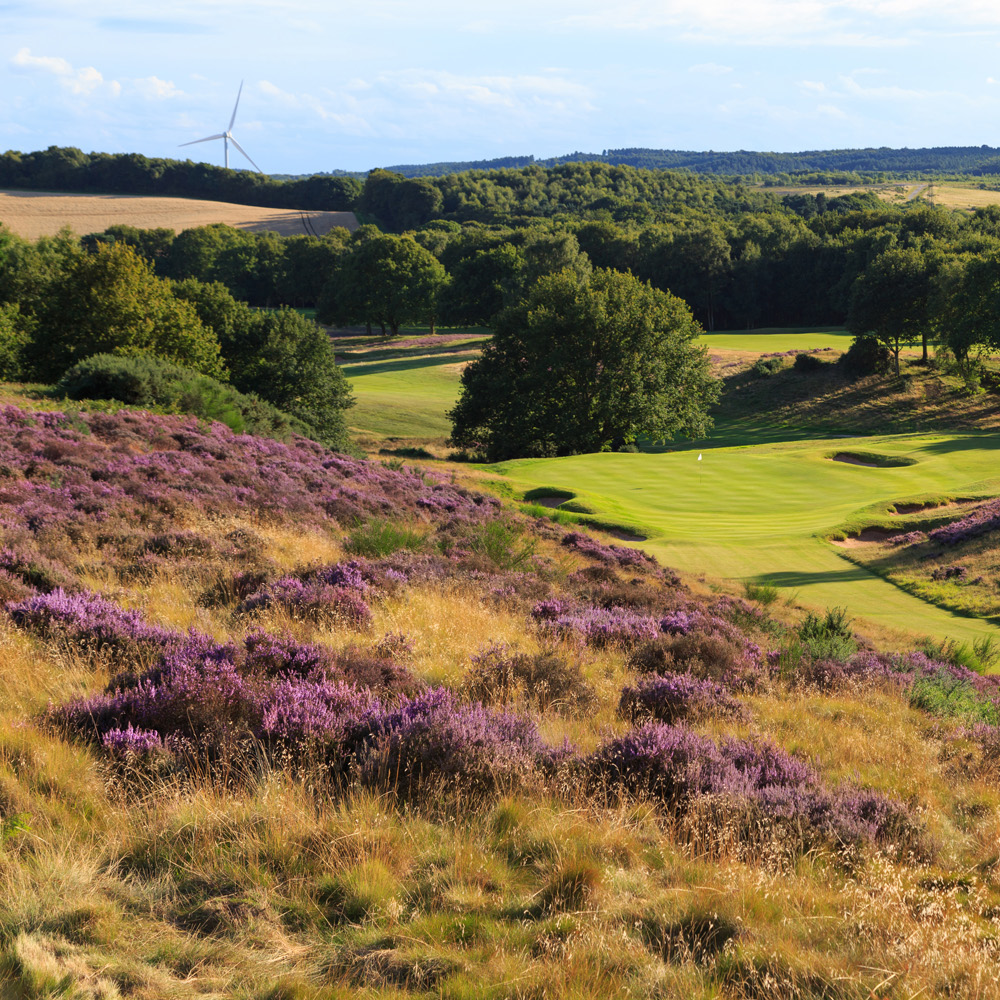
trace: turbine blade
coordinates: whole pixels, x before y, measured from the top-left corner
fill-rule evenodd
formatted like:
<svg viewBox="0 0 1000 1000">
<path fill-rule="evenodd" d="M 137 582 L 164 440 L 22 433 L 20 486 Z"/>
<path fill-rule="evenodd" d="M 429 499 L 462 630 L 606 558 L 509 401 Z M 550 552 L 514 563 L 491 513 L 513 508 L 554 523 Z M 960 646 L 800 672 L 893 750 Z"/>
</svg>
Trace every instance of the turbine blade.
<svg viewBox="0 0 1000 1000">
<path fill-rule="evenodd" d="M 228 131 L 232 131 L 231 130 L 235 121 L 236 115 L 244 81 L 241 81 L 236 101 L 228 127 Z"/>
<path fill-rule="evenodd" d="M 230 136 L 229 140 L 255 168 L 258 172 L 263 173 L 263 171 L 259 168 L 235 139 Z"/>
<path fill-rule="evenodd" d="M 218 134 L 184 143 L 178 145 L 184 146 L 225 138 L 225 134 Z"/>
</svg>

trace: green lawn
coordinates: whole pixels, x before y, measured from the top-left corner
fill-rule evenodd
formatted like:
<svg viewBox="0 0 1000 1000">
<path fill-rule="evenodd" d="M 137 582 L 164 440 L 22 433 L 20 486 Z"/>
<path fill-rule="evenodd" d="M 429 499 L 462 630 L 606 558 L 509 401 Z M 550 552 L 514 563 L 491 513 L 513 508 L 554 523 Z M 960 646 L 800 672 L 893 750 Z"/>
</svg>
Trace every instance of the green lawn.
<svg viewBox="0 0 1000 1000">
<path fill-rule="evenodd" d="M 925 436 L 903 435 L 859 440 L 857 449 L 915 458 L 915 465 L 898 468 L 870 468 L 831 461 L 828 455 L 852 445 L 843 439 L 654 454 L 606 454 L 510 462 L 496 467 L 524 491 L 545 486 L 575 492 L 586 507 L 605 519 L 632 525 L 651 534 L 644 547 L 677 569 L 713 577 L 760 579 L 795 593 L 806 604 L 847 607 L 851 613 L 911 632 L 968 640 L 996 632 L 990 625 L 936 609 L 839 556 L 835 547 L 821 537 L 868 504 L 927 493 L 1000 492 L 995 456 L 1000 448 L 1000 435 Z"/>
<path fill-rule="evenodd" d="M 827 328 L 765 328 L 749 331 L 714 331 L 703 335 L 698 341 L 705 346 L 721 350 L 735 350 L 762 353 L 782 352 L 791 350 L 804 351 L 829 347 L 839 351 L 847 350 L 853 337 L 841 327 Z"/>
<path fill-rule="evenodd" d="M 609 454 L 507 463 L 499 467 L 519 488 L 554 487 L 576 493 L 578 503 L 602 518 L 647 529 L 652 537 L 643 545 L 668 565 L 712 577 L 765 579 L 810 605 L 846 606 L 851 612 L 906 631 L 969 640 L 997 631 L 980 621 L 956 616 L 927 604 L 844 558 L 822 536 L 871 503 L 931 492 L 1000 491 L 1000 479 L 991 480 L 1000 435 L 903 435 L 858 439 L 857 449 L 910 455 L 919 461 L 908 468 L 872 469 L 830 461 L 825 455 L 850 444 L 843 439 L 792 441 L 809 430 L 742 420 L 720 426 L 711 443 L 680 445 L 682 450 L 640 454 Z M 451 430 L 445 414 L 458 397 L 460 365 L 474 357 L 475 335 L 466 342 L 407 348 L 372 343 L 345 350 L 345 369 L 359 403 L 348 413 L 351 427 L 376 436 L 442 442 Z M 850 338 L 841 329 L 706 333 L 703 342 L 718 348 L 766 352 L 823 347 L 846 348 Z"/>
</svg>

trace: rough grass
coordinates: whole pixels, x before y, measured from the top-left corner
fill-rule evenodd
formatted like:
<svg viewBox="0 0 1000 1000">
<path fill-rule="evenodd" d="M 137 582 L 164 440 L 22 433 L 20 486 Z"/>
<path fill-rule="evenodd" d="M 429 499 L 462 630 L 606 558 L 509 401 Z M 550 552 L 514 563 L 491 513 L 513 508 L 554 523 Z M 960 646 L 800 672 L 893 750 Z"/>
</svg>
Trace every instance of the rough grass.
<svg viewBox="0 0 1000 1000">
<path fill-rule="evenodd" d="M 996 880 L 997 792 L 927 717 L 887 690 L 822 694 L 779 685 L 748 698 L 753 719 L 706 724 L 711 735 L 761 734 L 814 763 L 825 780 L 859 782 L 911 802 L 930 833 L 928 852 L 921 859 L 821 846 L 802 854 L 778 838 L 747 852 L 740 821 L 685 823 L 647 803 L 588 796 L 578 782 L 522 790 L 474 805 L 454 795 L 403 806 L 386 794 L 356 790 L 336 795 L 308 769 L 272 770 L 245 784 L 214 771 L 163 781 L 137 770 L 124 782 L 97 751 L 73 744 L 34 722 L 47 704 L 104 688 L 111 667 L 66 645 L 30 637 L 3 621 L 0 631 L 0 983 L 7 996 L 332 997 L 423 995 L 447 997 L 750 997 L 989 996 L 997 989 L 993 916 L 1000 901 Z M 423 680 L 460 685 L 476 652 L 493 640 L 537 653 L 539 639 L 523 611 L 485 601 L 482 588 L 469 582 L 414 588 L 375 605 L 375 632 L 405 630 L 414 648 L 413 668 Z M 191 565 L 137 583 L 92 566 L 91 579 L 156 622 L 238 636 L 242 627 L 225 605 L 202 607 L 203 573 Z M 614 714 L 620 688 L 631 679 L 622 651 L 569 648 L 598 701 L 584 718 L 543 711 L 538 722 L 550 742 L 568 736 L 584 753 L 626 724 Z M 343 557 L 342 536 L 229 519 L 197 526 L 211 540 L 241 527 L 259 536 L 261 553 L 283 571 Z M 335 647 L 358 641 L 354 633 L 274 615 L 261 624 Z M 560 584 L 587 564 L 564 547 L 540 537 L 536 549 Z"/>
</svg>

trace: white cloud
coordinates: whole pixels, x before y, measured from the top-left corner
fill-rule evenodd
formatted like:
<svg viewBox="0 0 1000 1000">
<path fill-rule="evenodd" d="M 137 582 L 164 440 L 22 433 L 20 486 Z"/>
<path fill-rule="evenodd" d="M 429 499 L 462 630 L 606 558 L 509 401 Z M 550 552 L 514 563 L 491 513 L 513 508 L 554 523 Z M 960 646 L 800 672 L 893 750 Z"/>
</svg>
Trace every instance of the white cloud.
<svg viewBox="0 0 1000 1000">
<path fill-rule="evenodd" d="M 689 68 L 689 72 L 693 73 L 718 76 L 725 75 L 733 72 L 733 67 L 710 62 L 693 65 Z"/>
<path fill-rule="evenodd" d="M 121 93 L 121 85 L 116 81 L 105 81 L 102 74 L 95 68 L 91 66 L 76 69 L 64 58 L 52 56 L 33 56 L 29 48 L 25 47 L 18 50 L 10 62 L 17 68 L 28 71 L 38 71 L 54 75 L 65 89 L 75 95 L 90 95 L 103 88 L 114 97 Z"/>
<path fill-rule="evenodd" d="M 146 78 L 141 78 L 134 81 L 134 86 L 140 94 L 148 99 L 157 99 L 161 100 L 181 97 L 185 96 L 183 91 L 179 90 L 172 81 L 162 80 L 154 75 Z"/>
</svg>

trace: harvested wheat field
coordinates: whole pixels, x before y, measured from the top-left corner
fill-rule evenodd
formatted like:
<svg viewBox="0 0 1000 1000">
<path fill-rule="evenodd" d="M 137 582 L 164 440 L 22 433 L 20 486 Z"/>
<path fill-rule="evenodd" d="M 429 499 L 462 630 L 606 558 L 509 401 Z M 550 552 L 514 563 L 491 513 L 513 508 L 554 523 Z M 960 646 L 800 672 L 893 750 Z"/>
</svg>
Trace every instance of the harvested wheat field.
<svg viewBox="0 0 1000 1000">
<path fill-rule="evenodd" d="M 170 228 L 177 232 L 214 223 L 224 223 L 233 227 L 253 231 L 272 231 L 284 236 L 307 234 L 322 235 L 338 225 L 353 231 L 359 224 L 352 212 L 305 211 L 265 208 L 213 201 L 163 197 L 114 195 L 86 195 L 62 193 L 0 190 L 0 222 L 21 237 L 31 239 L 55 234 L 65 225 L 78 234 L 100 232 L 112 225 L 121 224 L 144 228 Z"/>
</svg>

